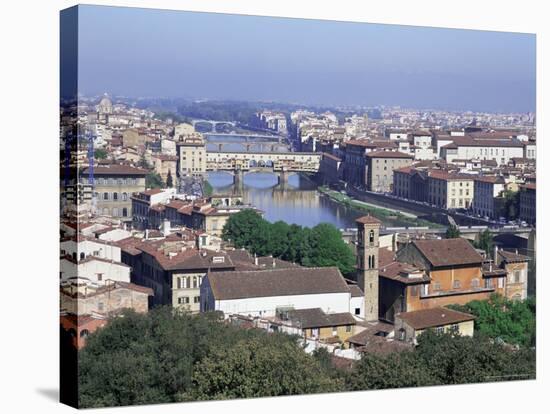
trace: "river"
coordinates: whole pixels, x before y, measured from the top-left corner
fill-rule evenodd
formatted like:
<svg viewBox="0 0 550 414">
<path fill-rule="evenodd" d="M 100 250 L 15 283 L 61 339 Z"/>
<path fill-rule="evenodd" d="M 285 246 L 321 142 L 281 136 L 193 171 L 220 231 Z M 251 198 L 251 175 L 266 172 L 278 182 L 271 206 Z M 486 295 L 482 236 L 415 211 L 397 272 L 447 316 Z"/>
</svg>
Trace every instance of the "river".
<svg viewBox="0 0 550 414">
<path fill-rule="evenodd" d="M 257 172 L 245 175 L 241 193 L 245 203 L 250 203 L 264 212 L 264 216 L 268 221 L 273 222 L 280 220 L 290 223 L 311 227 L 323 222 L 330 223 L 339 228 L 355 228 L 355 219 L 366 214 L 365 213 L 340 204 L 321 194 L 317 190 L 317 185 L 306 176 L 297 174 L 293 174 L 288 177 L 288 183 L 283 189 L 278 184 L 277 178 L 274 174 Z M 214 194 L 234 194 L 240 192 L 232 184 L 233 177 L 229 174 L 222 172 L 209 172 L 208 179 L 214 190 Z M 384 219 L 383 224 L 387 226 L 398 226 L 405 225 L 397 220 Z"/>
</svg>

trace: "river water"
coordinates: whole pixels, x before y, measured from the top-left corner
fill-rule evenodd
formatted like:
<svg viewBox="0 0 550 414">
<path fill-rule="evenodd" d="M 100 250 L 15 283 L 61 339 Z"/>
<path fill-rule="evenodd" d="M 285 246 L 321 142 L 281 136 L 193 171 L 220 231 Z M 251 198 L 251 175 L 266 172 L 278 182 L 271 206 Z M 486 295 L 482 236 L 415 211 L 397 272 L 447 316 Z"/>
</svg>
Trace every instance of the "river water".
<svg viewBox="0 0 550 414">
<path fill-rule="evenodd" d="M 233 177 L 229 173 L 221 172 L 209 172 L 207 178 L 214 190 L 214 194 L 241 194 L 245 203 L 251 204 L 263 211 L 266 219 L 271 222 L 281 220 L 288 223 L 311 227 L 323 222 L 332 224 L 341 229 L 356 228 L 355 220 L 366 213 L 338 203 L 317 191 L 317 185 L 306 176 L 298 174 L 291 174 L 288 178 L 288 183 L 283 186 L 278 184 L 278 177 L 272 173 L 257 172 L 245 174 L 242 188 L 238 189 L 233 186 Z M 266 142 L 265 138 L 236 135 L 205 134 L 207 142 L 207 150 L 217 150 L 215 143 L 223 142 L 223 151 L 245 151 L 245 142 L 251 143 L 249 151 L 256 151 L 255 146 Z M 405 225 L 397 220 L 383 219 L 383 224 L 387 226 L 396 226 Z M 286 152 L 289 148 L 281 143 L 280 150 Z"/>
<path fill-rule="evenodd" d="M 288 178 L 288 183 L 283 187 L 279 185 L 277 176 L 273 174 L 260 172 L 249 173 L 244 176 L 244 182 L 241 189 L 237 189 L 233 184 L 233 177 L 229 173 L 221 172 L 209 172 L 207 178 L 214 190 L 214 194 L 241 194 L 245 203 L 253 205 L 263 211 L 266 219 L 271 222 L 281 220 L 288 223 L 311 227 L 323 222 L 332 224 L 341 229 L 356 228 L 355 220 L 366 213 L 343 205 L 332 200 L 327 196 L 317 192 L 317 185 L 306 176 L 292 173 Z M 408 225 L 396 219 L 389 219 L 385 218 L 381 220 L 385 226 L 397 226 Z"/>
</svg>

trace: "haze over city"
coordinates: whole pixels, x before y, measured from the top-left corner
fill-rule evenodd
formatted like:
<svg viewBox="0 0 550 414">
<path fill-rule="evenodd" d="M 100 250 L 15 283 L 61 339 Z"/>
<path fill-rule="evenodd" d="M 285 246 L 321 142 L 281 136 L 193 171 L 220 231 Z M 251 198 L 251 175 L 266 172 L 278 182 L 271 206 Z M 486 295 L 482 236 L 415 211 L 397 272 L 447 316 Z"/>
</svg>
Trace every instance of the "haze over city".
<svg viewBox="0 0 550 414">
<path fill-rule="evenodd" d="M 114 95 L 274 101 L 315 105 L 400 105 L 404 107 L 497 112 L 535 112 L 535 35 L 527 34 L 309 20 L 94 6 L 79 6 L 79 87 L 81 93 L 94 95 L 108 91 Z"/>
</svg>

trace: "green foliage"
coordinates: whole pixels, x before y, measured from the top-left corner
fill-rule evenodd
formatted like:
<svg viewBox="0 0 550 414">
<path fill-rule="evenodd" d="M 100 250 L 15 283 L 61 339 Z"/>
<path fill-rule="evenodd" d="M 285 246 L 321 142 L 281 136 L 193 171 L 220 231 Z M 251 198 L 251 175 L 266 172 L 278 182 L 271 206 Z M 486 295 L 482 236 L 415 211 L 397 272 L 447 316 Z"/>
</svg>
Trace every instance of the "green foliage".
<svg viewBox="0 0 550 414">
<path fill-rule="evenodd" d="M 203 196 L 208 197 L 210 197 L 213 193 L 213 188 L 211 184 L 207 181 L 203 181 L 202 185 L 203 195 Z"/>
<path fill-rule="evenodd" d="M 163 188 L 166 186 L 165 185 L 161 177 L 158 173 L 150 173 L 146 175 L 146 187 L 149 188 Z"/>
<path fill-rule="evenodd" d="M 344 242 L 340 233 L 333 225 L 323 223 L 311 228 L 294 225 L 289 225 L 281 221 L 272 224 L 265 220 L 253 210 L 248 209 L 231 216 L 224 227 L 222 234 L 223 239 L 229 241 L 237 248 L 244 248 L 257 255 L 269 255 L 310 267 L 320 267 L 337 266 L 343 274 L 348 274 L 354 271 L 355 260 L 352 249 Z"/>
<path fill-rule="evenodd" d="M 326 223 L 321 223 L 312 228 L 310 240 L 311 251 L 307 260 L 306 266 L 317 266 L 322 267 L 333 266 L 337 266 L 343 274 L 349 274 L 353 272 L 355 268 L 355 258 L 350 246 L 343 242 L 341 233 L 337 228 L 330 224 Z"/>
<path fill-rule="evenodd" d="M 94 151 L 94 157 L 97 159 L 106 159 L 108 155 L 108 153 L 105 149 L 99 148 Z"/>
<path fill-rule="evenodd" d="M 445 237 L 447 239 L 459 238 L 460 236 L 460 231 L 458 227 L 454 225 L 450 225 L 447 229 Z"/>
<path fill-rule="evenodd" d="M 521 351 L 514 351 L 487 338 L 462 336 L 447 334 L 437 334 L 430 330 L 420 335 L 415 353 L 421 364 L 428 366 L 432 377 L 436 384 L 452 384 L 499 381 L 504 380 L 534 378 L 536 369 L 535 358 L 535 350 L 525 349 Z"/>
<path fill-rule="evenodd" d="M 514 220 L 518 218 L 519 212 L 519 198 L 520 192 L 518 191 L 505 190 L 503 193 L 504 201 L 504 212 L 506 216 L 509 220 Z"/>
<path fill-rule="evenodd" d="M 494 245 L 492 233 L 487 229 L 482 232 L 479 233 L 479 240 L 473 242 L 474 247 L 484 250 L 487 254 L 490 254 Z"/>
<path fill-rule="evenodd" d="M 348 379 L 348 387 L 352 390 L 359 390 L 380 389 L 431 385 L 436 383 L 427 365 L 413 352 L 403 352 L 379 356 L 371 354 L 367 354 L 363 356 Z"/>
<path fill-rule="evenodd" d="M 263 336 L 247 341 L 241 341 L 232 347 L 215 349 L 212 354 L 200 361 L 195 367 L 193 378 L 193 392 L 182 397 L 186 399 L 199 400 L 237 398 L 250 398 L 268 396 L 289 395 L 337 391 L 342 389 L 341 384 L 331 379 L 321 368 L 314 358 L 308 355 L 299 348 L 297 342 L 280 339 L 276 340 Z"/>
<path fill-rule="evenodd" d="M 499 295 L 492 295 L 489 301 L 472 301 L 463 306 L 457 305 L 449 306 L 450 308 L 472 314 L 476 316 L 475 325 L 475 330 L 476 334 L 483 335 L 494 339 L 499 338 L 509 344 L 528 346 L 535 346 L 536 338 L 536 311 L 535 300 L 531 298 L 521 301 L 515 301 L 509 300 Z"/>
<path fill-rule="evenodd" d="M 122 316 L 112 319 L 107 326 L 90 335 L 86 346 L 78 354 L 79 403 L 82 408 L 214 399 L 257 397 L 340 391 L 345 391 L 527 379 L 536 378 L 536 351 L 524 346 L 516 350 L 482 335 L 468 337 L 449 334 L 438 334 L 429 330 L 419 336 L 417 347 L 411 350 L 387 355 L 366 354 L 348 372 L 335 368 L 330 354 L 322 348 L 309 355 L 303 351 L 296 337 L 279 333 L 269 333 L 256 329 L 243 329 L 221 322 L 215 313 L 192 315 L 166 307 L 152 309 L 147 315 L 125 310 Z M 527 307 L 534 307 L 534 303 L 527 301 Z"/>
<path fill-rule="evenodd" d="M 107 326 L 90 335 L 86 347 L 79 352 L 79 403 L 82 408 L 170 402 L 193 399 L 278 395 L 339 390 L 341 384 L 325 375 L 316 360 L 302 351 L 294 337 L 284 334 L 270 334 L 261 330 L 245 330 L 219 322 L 213 314 L 192 315 L 161 306 L 143 315 L 128 310 L 120 317 L 112 319 Z"/>
<path fill-rule="evenodd" d="M 171 188 L 173 187 L 173 180 L 171 172 L 171 170 L 169 170 L 167 176 L 166 183 L 166 187 Z"/>
</svg>

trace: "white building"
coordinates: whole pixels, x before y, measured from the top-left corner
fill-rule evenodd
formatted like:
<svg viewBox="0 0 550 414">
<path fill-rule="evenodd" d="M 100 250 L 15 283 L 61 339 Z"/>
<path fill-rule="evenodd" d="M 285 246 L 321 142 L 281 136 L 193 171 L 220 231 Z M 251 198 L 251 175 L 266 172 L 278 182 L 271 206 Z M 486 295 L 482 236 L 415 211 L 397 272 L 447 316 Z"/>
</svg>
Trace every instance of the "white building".
<svg viewBox="0 0 550 414">
<path fill-rule="evenodd" d="M 249 271 L 209 272 L 201 284 L 201 312 L 210 311 L 221 311 L 225 314 L 239 314 L 249 316 L 271 317 L 276 315 L 277 309 L 304 309 L 319 308 L 327 314 L 345 312 L 356 314 L 358 307 L 361 314 L 360 301 L 364 302 L 363 298 L 352 300 L 352 291 L 337 268 L 333 267 L 317 268 L 291 268 Z M 358 296 L 354 293 L 354 299 Z"/>
<path fill-rule="evenodd" d="M 466 135 L 465 137 L 456 137 L 452 143 L 448 144 L 441 148 L 442 156 L 448 163 L 452 163 L 456 159 L 469 159 L 492 160 L 496 161 L 497 165 L 505 165 L 513 158 L 522 158 L 524 155 L 524 144 L 516 139 L 475 139 Z"/>
</svg>

